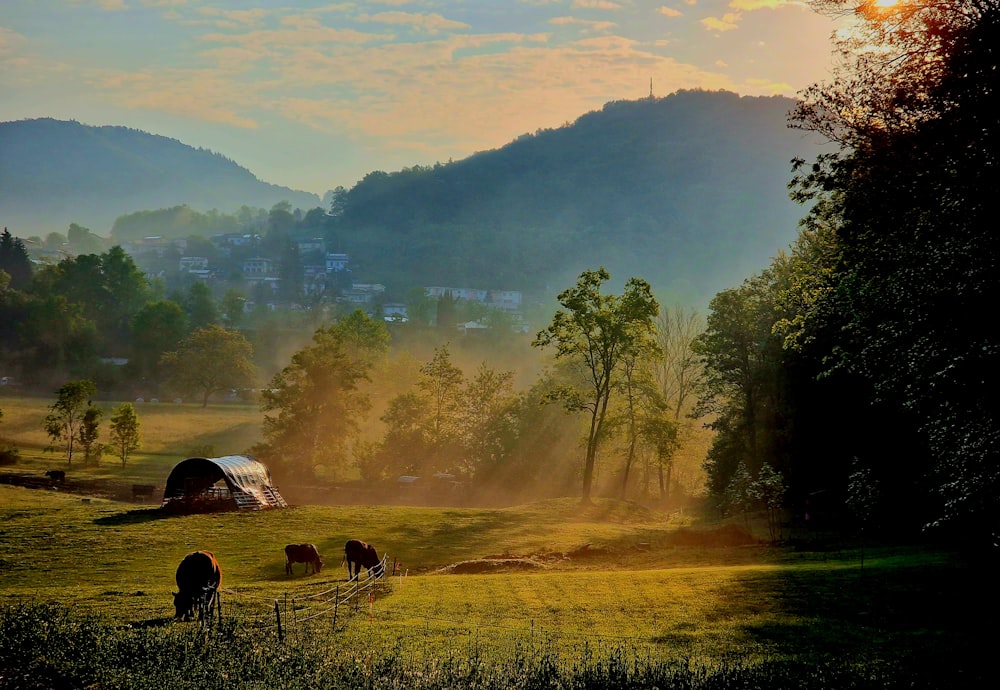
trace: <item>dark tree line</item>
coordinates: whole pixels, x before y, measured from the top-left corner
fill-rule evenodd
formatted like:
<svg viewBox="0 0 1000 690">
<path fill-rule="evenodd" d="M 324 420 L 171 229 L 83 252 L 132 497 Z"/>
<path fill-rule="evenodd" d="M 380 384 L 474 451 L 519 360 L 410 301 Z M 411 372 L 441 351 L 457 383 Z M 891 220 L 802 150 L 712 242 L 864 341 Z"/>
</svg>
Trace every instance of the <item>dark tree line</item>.
<svg viewBox="0 0 1000 690">
<path fill-rule="evenodd" d="M 822 12 L 857 14 L 861 27 L 839 45 L 843 67 L 831 83 L 812 86 L 790 118 L 793 126 L 825 134 L 841 148 L 810 163 L 798 161 L 792 196 L 811 205 L 797 243 L 760 275 L 716 297 L 701 346 L 710 375 L 703 396 L 704 409 L 715 412 L 718 436 L 708 463 L 712 488 L 718 493 L 731 483 L 741 460 L 754 471 L 770 456 L 789 477 L 796 506 L 822 491 L 837 496 L 839 505 L 850 505 L 853 477 L 867 477 L 869 488 L 878 486 L 873 519 L 902 528 L 953 527 L 985 541 L 1000 533 L 1000 436 L 994 400 L 1000 339 L 991 315 L 1000 296 L 996 223 L 990 201 L 998 176 L 1000 3 L 989 0 L 921 4 L 901 3 L 889 9 L 842 0 L 819 0 L 813 4 Z"/>
</svg>

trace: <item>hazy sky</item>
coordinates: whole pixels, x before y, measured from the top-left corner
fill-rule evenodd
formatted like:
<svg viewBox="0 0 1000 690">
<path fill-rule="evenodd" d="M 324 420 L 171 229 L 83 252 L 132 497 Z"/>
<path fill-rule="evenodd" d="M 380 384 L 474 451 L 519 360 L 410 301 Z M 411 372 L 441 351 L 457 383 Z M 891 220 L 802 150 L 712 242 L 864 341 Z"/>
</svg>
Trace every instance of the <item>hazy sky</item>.
<svg viewBox="0 0 1000 690">
<path fill-rule="evenodd" d="M 807 85 L 829 77 L 831 22 L 798 3 L 781 0 L 375 0 L 352 2 L 185 0 L 0 0 L 0 121 L 40 117 L 77 120 L 85 124 L 129 126 L 222 153 L 266 181 L 320 194 L 340 184 L 348 188 L 368 172 L 463 158 L 477 151 L 499 147 L 521 134 L 561 125 L 612 100 L 640 98 L 650 92 L 662 97 L 680 88 L 724 89 L 747 95 L 795 94 Z"/>
</svg>

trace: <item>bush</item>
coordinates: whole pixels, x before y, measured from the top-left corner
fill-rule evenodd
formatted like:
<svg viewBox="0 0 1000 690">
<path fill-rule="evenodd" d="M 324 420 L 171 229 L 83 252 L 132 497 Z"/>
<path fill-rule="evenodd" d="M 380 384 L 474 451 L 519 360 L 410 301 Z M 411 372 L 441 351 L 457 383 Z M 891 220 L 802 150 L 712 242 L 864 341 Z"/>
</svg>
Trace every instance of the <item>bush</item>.
<svg viewBox="0 0 1000 690">
<path fill-rule="evenodd" d="M 18 463 L 20 459 L 20 455 L 18 450 L 12 446 L 8 447 L 0 448 L 0 466 L 5 466 L 14 465 Z"/>
</svg>

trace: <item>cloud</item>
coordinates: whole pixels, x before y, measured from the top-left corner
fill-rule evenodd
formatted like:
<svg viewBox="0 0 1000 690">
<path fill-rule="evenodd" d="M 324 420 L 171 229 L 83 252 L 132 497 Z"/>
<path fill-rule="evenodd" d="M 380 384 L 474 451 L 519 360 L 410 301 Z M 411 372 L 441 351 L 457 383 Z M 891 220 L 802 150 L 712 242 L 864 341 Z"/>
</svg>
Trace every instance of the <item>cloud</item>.
<svg viewBox="0 0 1000 690">
<path fill-rule="evenodd" d="M 753 11 L 761 9 L 777 9 L 782 6 L 794 4 L 799 5 L 804 3 L 791 0 L 733 0 L 729 3 L 729 7 L 736 10 Z"/>
<path fill-rule="evenodd" d="M 555 26 L 578 26 L 589 32 L 601 32 L 610 30 L 616 28 L 617 24 L 609 21 L 602 21 L 586 20 L 574 17 L 565 16 L 551 18 L 548 23 Z"/>
<path fill-rule="evenodd" d="M 709 17 L 699 21 L 707 30 L 719 32 L 724 32 L 734 30 L 738 28 L 738 23 L 742 18 L 741 13 L 725 13 L 721 18 Z"/>
<path fill-rule="evenodd" d="M 13 30 L 0 26 L 0 57 L 4 57 L 13 53 L 25 43 L 25 38 Z"/>
<path fill-rule="evenodd" d="M 360 15 L 356 21 L 406 26 L 432 34 L 436 34 L 450 30 L 460 30 L 470 28 L 468 24 L 462 22 L 450 20 L 437 14 L 420 14 L 395 11 L 396 12 L 383 12 L 372 15 Z"/>
<path fill-rule="evenodd" d="M 263 25 L 265 19 L 272 13 L 268 10 L 260 8 L 248 10 L 225 10 L 213 7 L 202 7 L 197 10 L 198 15 L 208 18 L 211 24 L 218 28 L 225 29 L 241 29 Z"/>
<path fill-rule="evenodd" d="M 117 103 L 124 108 L 151 110 L 209 122 L 222 123 L 245 129 L 254 129 L 259 125 L 254 118 L 247 115 L 246 101 L 225 74 L 211 70 L 184 71 L 180 70 L 168 70 L 160 72 L 99 72 L 94 75 L 92 85 L 99 87 Z"/>
<path fill-rule="evenodd" d="M 622 9 L 622 5 L 616 2 L 612 2 L 608 0 L 573 0 L 572 8 L 587 9 L 614 10 Z"/>
<path fill-rule="evenodd" d="M 771 80 L 756 78 L 748 78 L 745 82 L 753 93 L 768 92 L 774 95 L 786 94 L 794 90 L 790 84 L 783 82 L 776 82 Z"/>
<path fill-rule="evenodd" d="M 660 6 L 656 11 L 656 12 L 665 16 L 673 18 L 683 16 L 683 13 L 678 10 L 664 6 Z"/>
</svg>

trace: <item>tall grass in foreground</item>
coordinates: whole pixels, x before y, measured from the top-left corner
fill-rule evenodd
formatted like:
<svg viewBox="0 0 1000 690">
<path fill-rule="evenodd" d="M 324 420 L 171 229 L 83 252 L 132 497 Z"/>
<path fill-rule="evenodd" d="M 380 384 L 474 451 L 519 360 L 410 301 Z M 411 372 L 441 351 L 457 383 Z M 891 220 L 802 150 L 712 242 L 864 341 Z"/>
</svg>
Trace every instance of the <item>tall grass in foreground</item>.
<svg viewBox="0 0 1000 690">
<path fill-rule="evenodd" d="M 424 657 L 418 661 L 404 649 L 343 648 L 336 637 L 320 636 L 280 642 L 226 621 L 210 632 L 189 624 L 175 624 L 165 621 L 155 626 L 115 628 L 95 617 L 77 614 L 58 606 L 31 603 L 0 608 L 0 688 L 33 690 L 45 688 L 98 688 L 102 690 L 283 688 L 350 688 L 434 690 L 450 688 L 505 689 L 617 689 L 706 690 L 740 688 L 880 688 L 986 688 L 986 663 L 970 668 L 954 657 L 933 656 L 889 662 L 855 658 L 832 658 L 808 665 L 785 661 L 746 663 L 737 658 L 725 659 L 713 665 L 698 665 L 685 660 L 652 659 L 637 649 L 614 647 L 604 650 L 583 649 L 577 657 L 568 660 L 542 644 L 513 644 L 503 656 L 481 657 L 474 653 Z"/>
</svg>

